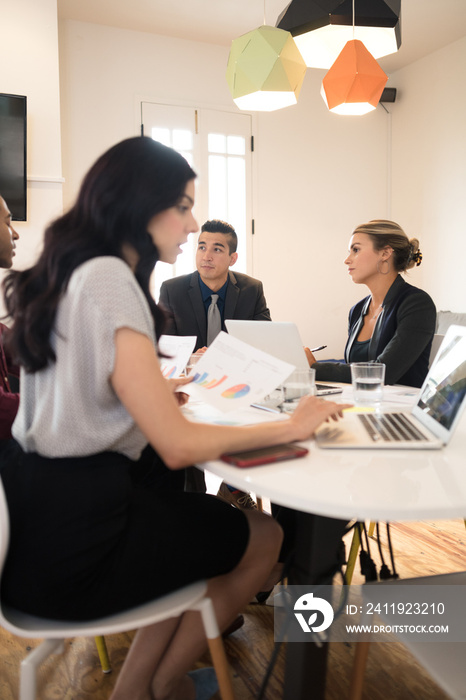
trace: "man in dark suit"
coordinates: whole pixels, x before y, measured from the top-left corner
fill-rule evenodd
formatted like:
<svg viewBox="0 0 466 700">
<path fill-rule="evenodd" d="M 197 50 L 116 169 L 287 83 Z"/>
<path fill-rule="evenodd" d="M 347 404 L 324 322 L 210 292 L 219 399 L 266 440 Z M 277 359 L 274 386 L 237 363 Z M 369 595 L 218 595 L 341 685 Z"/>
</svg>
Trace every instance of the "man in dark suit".
<svg viewBox="0 0 466 700">
<path fill-rule="evenodd" d="M 261 282 L 245 274 L 232 272 L 229 268 L 237 262 L 237 234 L 231 225 L 220 220 L 211 220 L 204 223 L 199 236 L 196 257 L 196 271 L 164 282 L 161 287 L 159 301 L 168 313 L 168 320 L 165 332 L 170 335 L 186 335 L 197 336 L 195 351 L 204 348 L 212 342 L 214 334 L 210 333 L 208 328 L 209 308 L 213 301 L 217 304 L 220 315 L 217 332 L 221 329 L 225 330 L 224 319 L 257 320 L 271 321 L 271 317 L 266 302 Z M 218 495 L 240 508 L 252 508 L 256 506 L 250 495 L 222 483 Z M 186 471 L 186 490 L 205 492 L 206 488 L 203 472 L 189 467 Z"/>
<path fill-rule="evenodd" d="M 257 320 L 271 321 L 271 317 L 266 302 L 261 282 L 245 274 L 232 272 L 229 268 L 234 265 L 237 259 L 237 234 L 232 226 L 220 220 L 210 220 L 203 225 L 199 237 L 196 255 L 196 271 L 164 282 L 160 291 L 160 302 L 168 313 L 169 318 L 165 332 L 170 335 L 197 335 L 196 350 L 207 346 L 207 317 L 212 293 L 219 295 L 217 303 L 221 318 L 222 329 L 225 330 L 224 323 L 225 319 Z"/>
<path fill-rule="evenodd" d="M 11 438 L 11 427 L 17 413 L 19 402 L 18 388 L 12 383 L 17 381 L 19 374 L 19 369 L 13 365 L 3 345 L 3 341 L 7 334 L 8 330 L 6 326 L 0 323 L 0 468 L 2 463 L 13 448 L 13 442 Z M 12 265 L 17 241 L 19 237 L 11 222 L 12 217 L 6 202 L 0 194 L 0 268 L 10 269 Z"/>
</svg>

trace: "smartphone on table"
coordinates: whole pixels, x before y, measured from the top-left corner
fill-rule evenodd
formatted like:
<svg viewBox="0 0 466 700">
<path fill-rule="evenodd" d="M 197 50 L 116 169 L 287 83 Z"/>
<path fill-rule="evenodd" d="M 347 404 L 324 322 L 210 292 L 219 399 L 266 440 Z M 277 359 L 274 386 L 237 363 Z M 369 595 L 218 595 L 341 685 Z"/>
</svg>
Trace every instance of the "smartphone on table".
<svg viewBox="0 0 466 700">
<path fill-rule="evenodd" d="M 228 453 L 221 455 L 221 459 L 229 464 L 242 468 L 258 466 L 275 462 L 297 458 L 305 456 L 309 451 L 304 447 L 289 443 L 291 444 L 284 444 L 268 447 L 232 453 Z"/>
</svg>

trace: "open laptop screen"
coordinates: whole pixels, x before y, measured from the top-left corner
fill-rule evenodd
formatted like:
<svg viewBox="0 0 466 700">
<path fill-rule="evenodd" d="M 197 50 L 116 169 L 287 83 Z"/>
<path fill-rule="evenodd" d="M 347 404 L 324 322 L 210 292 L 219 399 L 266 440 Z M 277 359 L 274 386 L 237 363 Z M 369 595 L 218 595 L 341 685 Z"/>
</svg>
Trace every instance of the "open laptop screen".
<svg viewBox="0 0 466 700">
<path fill-rule="evenodd" d="M 247 320 L 228 319 L 224 321 L 229 334 L 258 349 L 262 350 L 301 369 L 308 369 L 309 365 L 296 324 L 289 322 L 278 322 Z"/>
<path fill-rule="evenodd" d="M 419 395 L 415 413 L 418 417 L 420 412 L 429 417 L 429 428 L 445 441 L 445 431 L 450 434 L 454 428 L 462 412 L 466 391 L 466 327 L 458 326 L 451 326 L 447 332 Z M 431 419 L 439 427 L 437 432 L 431 424 Z"/>
</svg>

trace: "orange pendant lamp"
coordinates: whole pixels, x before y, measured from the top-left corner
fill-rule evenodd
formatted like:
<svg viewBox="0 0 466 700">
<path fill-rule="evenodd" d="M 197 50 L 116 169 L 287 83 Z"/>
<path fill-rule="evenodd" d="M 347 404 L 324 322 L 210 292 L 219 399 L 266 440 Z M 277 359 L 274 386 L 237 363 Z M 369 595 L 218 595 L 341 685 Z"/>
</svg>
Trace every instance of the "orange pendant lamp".
<svg viewBox="0 0 466 700">
<path fill-rule="evenodd" d="M 376 108 L 388 78 L 371 54 L 366 48 L 362 41 L 353 39 L 348 41 L 322 81 L 321 94 L 330 111 L 345 115 L 363 115 Z"/>
</svg>

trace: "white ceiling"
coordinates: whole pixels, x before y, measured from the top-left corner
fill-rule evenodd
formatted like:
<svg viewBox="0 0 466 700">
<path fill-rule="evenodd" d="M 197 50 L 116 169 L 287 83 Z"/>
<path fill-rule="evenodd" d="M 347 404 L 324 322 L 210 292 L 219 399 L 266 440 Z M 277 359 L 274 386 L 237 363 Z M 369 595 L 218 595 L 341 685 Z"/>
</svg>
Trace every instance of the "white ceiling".
<svg viewBox="0 0 466 700">
<path fill-rule="evenodd" d="M 58 0 L 58 14 L 60 19 L 71 19 L 154 33 L 215 44 L 229 46 L 233 39 L 263 24 L 265 7 L 265 23 L 274 26 L 278 16 L 290 0 Z M 466 35 L 466 0 L 402 0 L 401 28 L 402 32 L 402 46 L 396 54 L 378 60 L 381 66 L 389 74 Z"/>
</svg>

